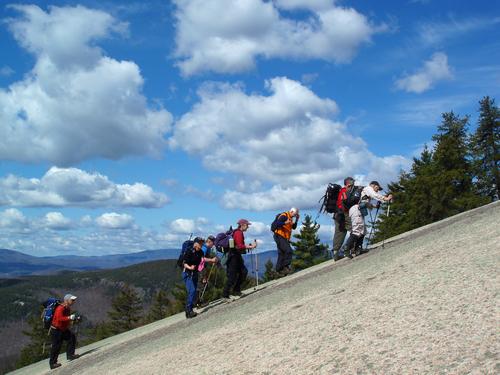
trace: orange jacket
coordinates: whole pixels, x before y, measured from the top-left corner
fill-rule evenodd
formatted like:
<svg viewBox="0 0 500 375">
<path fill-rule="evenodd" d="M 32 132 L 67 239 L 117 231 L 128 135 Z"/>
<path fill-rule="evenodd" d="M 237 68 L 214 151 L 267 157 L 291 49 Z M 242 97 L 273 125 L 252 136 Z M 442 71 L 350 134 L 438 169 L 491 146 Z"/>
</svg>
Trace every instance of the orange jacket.
<svg viewBox="0 0 500 375">
<path fill-rule="evenodd" d="M 290 240 L 293 228 L 295 230 L 294 225 L 295 227 L 297 226 L 293 223 L 292 218 L 289 212 L 285 212 L 283 213 L 282 213 L 278 219 L 282 217 L 281 216 L 286 215 L 287 221 L 289 221 L 289 223 L 287 223 L 277 229 L 274 233 L 281 236 L 286 239 Z"/>
</svg>

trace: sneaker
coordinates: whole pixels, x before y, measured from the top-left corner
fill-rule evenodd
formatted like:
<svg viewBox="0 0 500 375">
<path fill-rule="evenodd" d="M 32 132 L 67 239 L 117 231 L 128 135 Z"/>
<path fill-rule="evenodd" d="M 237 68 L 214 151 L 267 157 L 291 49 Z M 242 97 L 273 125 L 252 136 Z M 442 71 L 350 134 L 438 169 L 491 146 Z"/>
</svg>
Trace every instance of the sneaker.
<svg viewBox="0 0 500 375">
<path fill-rule="evenodd" d="M 53 363 L 55 364 L 50 364 L 50 369 L 55 369 L 62 366 L 61 365 L 60 363 Z"/>
<path fill-rule="evenodd" d="M 196 317 L 198 314 L 192 310 L 188 312 L 186 316 L 188 319 Z"/>
<path fill-rule="evenodd" d="M 68 361 L 71 361 L 76 359 L 80 357 L 80 355 L 79 354 L 75 354 L 67 357 Z"/>
</svg>

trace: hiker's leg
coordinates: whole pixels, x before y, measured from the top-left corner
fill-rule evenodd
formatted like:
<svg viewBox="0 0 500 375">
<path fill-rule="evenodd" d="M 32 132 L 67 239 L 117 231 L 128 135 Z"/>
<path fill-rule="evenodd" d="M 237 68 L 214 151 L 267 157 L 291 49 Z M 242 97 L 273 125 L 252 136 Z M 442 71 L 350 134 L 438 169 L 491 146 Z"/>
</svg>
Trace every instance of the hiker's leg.
<svg viewBox="0 0 500 375">
<path fill-rule="evenodd" d="M 238 264 L 238 269 L 236 282 L 234 288 L 234 293 L 240 293 L 241 291 L 241 287 L 242 283 L 246 280 L 248 274 L 248 270 L 244 264 L 243 256 L 239 255 L 240 258 Z"/>
<path fill-rule="evenodd" d="M 230 254 L 228 257 L 226 265 L 227 280 L 223 291 L 223 297 L 228 298 L 230 293 L 231 289 L 236 281 L 237 274 L 237 270 L 235 267 L 236 255 Z"/>
<path fill-rule="evenodd" d="M 349 211 L 349 215 L 351 223 L 351 233 L 359 237 L 360 236 L 364 235 L 365 228 L 364 219 L 364 218 L 361 213 L 358 205 L 354 205 Z"/>
<path fill-rule="evenodd" d="M 58 357 L 62 344 L 62 332 L 56 329 L 51 328 L 51 350 L 49 362 L 49 365 L 53 366 L 56 362 L 57 364 Z"/>
<path fill-rule="evenodd" d="M 274 234 L 273 238 L 274 238 L 277 248 L 278 257 L 277 259 L 275 268 L 276 272 L 280 272 L 283 268 L 283 263 L 284 257 L 285 255 L 284 250 L 281 245 L 281 241 L 282 237 L 276 234 Z"/>
<path fill-rule="evenodd" d="M 293 255 L 293 251 L 289 241 L 283 238 L 283 246 L 285 249 L 285 258 L 283 262 L 283 267 L 286 268 L 290 268 L 292 261 Z"/>
<path fill-rule="evenodd" d="M 196 289 L 193 284 L 193 280 L 191 275 L 187 272 L 183 272 L 183 280 L 184 280 L 187 292 L 186 305 L 186 312 L 188 312 L 192 310 L 194 305 L 194 301 L 196 292 Z"/>
<path fill-rule="evenodd" d="M 73 356 L 74 356 L 75 352 L 76 344 L 76 338 L 75 334 L 68 329 L 67 331 L 63 332 L 63 340 L 64 340 L 68 341 L 67 346 L 66 354 L 68 359 Z"/>
<path fill-rule="evenodd" d="M 334 259 L 338 259 L 339 253 L 339 251 L 343 244 L 346 236 L 347 232 L 345 229 L 345 224 L 343 229 L 340 222 L 337 220 L 335 220 L 335 228 L 332 251 L 334 256 Z M 344 223 L 346 222 L 345 219 L 345 215 L 341 214 L 344 219 Z"/>
</svg>

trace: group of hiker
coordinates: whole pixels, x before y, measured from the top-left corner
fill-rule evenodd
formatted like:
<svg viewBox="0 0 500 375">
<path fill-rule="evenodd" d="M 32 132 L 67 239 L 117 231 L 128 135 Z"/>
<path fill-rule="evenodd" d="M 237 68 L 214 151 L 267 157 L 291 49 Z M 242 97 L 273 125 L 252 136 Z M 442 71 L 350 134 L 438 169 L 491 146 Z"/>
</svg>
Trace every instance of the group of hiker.
<svg viewBox="0 0 500 375">
<path fill-rule="evenodd" d="M 203 271 L 206 264 L 217 264 L 222 261 L 226 267 L 227 280 L 223 290 L 223 298 L 229 301 L 231 296 L 240 296 L 242 283 L 246 280 L 248 272 L 242 255 L 258 247 L 256 239 L 248 245 L 245 241 L 245 233 L 252 224 L 246 219 L 239 219 L 236 228 L 215 236 L 211 235 L 205 239 L 198 237 L 184 242 L 177 264 L 182 268 L 182 278 L 186 286 L 187 296 L 185 307 L 185 315 L 189 319 L 198 315 L 193 309 L 196 302 L 199 273 Z M 333 242 L 333 256 L 335 261 L 345 256 L 351 258 L 361 254 L 366 230 L 365 218 L 369 209 L 378 208 L 382 202 L 390 202 L 393 198 L 391 194 L 383 195 L 379 192 L 383 190 L 378 181 L 373 181 L 366 187 L 356 186 L 353 177 L 346 177 L 343 185 L 329 184 L 320 210 L 333 215 L 335 226 Z M 61 366 L 57 361 L 58 356 L 63 340 L 68 341 L 67 358 L 71 360 L 80 357 L 74 353 L 77 339 L 70 329 L 70 324 L 79 318 L 69 310 L 77 298 L 70 293 L 64 297 L 64 301 L 55 307 L 50 326 L 52 345 L 49 363 L 51 369 Z M 299 208 L 293 207 L 287 211 L 279 213 L 271 224 L 271 229 L 277 248 L 278 256 L 275 268 L 278 275 L 282 277 L 290 274 L 293 254 L 290 242 L 292 231 L 296 229 L 300 218 Z M 221 251 L 224 255 L 220 260 L 215 251 Z M 351 233 L 346 242 L 347 231 Z M 378 201 L 375 206 L 372 201 Z"/>
<path fill-rule="evenodd" d="M 213 236 L 209 236 L 206 241 L 200 237 L 196 237 L 189 248 L 181 253 L 178 263 L 183 270 L 182 275 L 187 290 L 186 317 L 191 318 L 197 315 L 193 310 L 196 298 L 198 279 L 198 272 L 202 271 L 205 263 L 218 263 L 219 259 L 211 249 L 215 248 L 224 253 L 224 258 L 227 274 L 227 279 L 223 292 L 223 299 L 241 295 L 241 286 L 248 273 L 242 255 L 257 247 L 257 241 L 246 245 L 244 235 L 251 224 L 247 219 L 240 219 L 237 223 L 237 229 Z M 379 206 L 381 202 L 388 202 L 392 200 L 392 195 L 383 195 L 379 192 L 383 190 L 378 181 L 373 181 L 366 187 L 356 186 L 354 178 L 348 176 L 344 181 L 344 186 L 330 184 L 333 188 L 333 193 L 328 190 L 324 198 L 323 205 L 325 212 L 332 213 L 335 224 L 335 229 L 333 243 L 333 256 L 336 261 L 345 256 L 351 258 L 361 254 L 366 230 L 365 218 L 368 214 L 368 210 Z M 293 207 L 289 210 L 278 214 L 270 226 L 277 249 L 278 256 L 275 267 L 278 277 L 287 276 L 291 271 L 291 265 L 293 253 L 290 241 L 293 232 L 297 227 L 300 216 L 298 208 Z M 373 200 L 378 201 L 376 205 L 371 204 Z M 351 233 L 345 242 L 347 232 Z"/>
</svg>

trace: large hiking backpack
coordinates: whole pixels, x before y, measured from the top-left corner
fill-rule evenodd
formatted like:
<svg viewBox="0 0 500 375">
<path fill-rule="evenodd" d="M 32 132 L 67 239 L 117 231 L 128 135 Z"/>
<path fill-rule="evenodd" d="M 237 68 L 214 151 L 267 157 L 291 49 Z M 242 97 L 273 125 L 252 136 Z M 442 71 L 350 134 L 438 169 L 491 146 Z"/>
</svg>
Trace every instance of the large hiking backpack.
<svg viewBox="0 0 500 375">
<path fill-rule="evenodd" d="M 355 205 L 359 203 L 362 197 L 362 190 L 365 188 L 362 186 L 352 186 L 346 193 L 346 199 L 343 200 L 343 205 L 346 210 L 348 210 Z"/>
<path fill-rule="evenodd" d="M 234 232 L 234 231 L 231 225 L 228 231 L 217 234 L 215 239 L 214 241 L 214 245 L 217 251 L 224 253 L 225 253 L 229 250 L 230 246 L 230 241 Z"/>
<path fill-rule="evenodd" d="M 285 213 L 279 213 L 275 218 L 271 225 L 271 232 L 275 233 L 274 232 L 278 229 L 278 220 L 280 216 L 284 214 Z"/>
<path fill-rule="evenodd" d="M 342 187 L 337 184 L 329 183 L 326 190 L 325 195 L 318 201 L 321 202 L 320 212 L 331 214 L 336 213 L 338 210 L 337 201 L 339 193 Z"/>
<path fill-rule="evenodd" d="M 41 304 L 44 308 L 42 315 L 43 324 L 45 329 L 50 329 L 54 315 L 56 307 L 60 305 L 61 303 L 62 302 L 58 299 L 53 297 L 51 297 Z"/>
<path fill-rule="evenodd" d="M 186 240 L 182 245 L 181 252 L 178 258 L 177 262 L 177 266 L 181 268 L 183 267 L 184 258 L 186 253 L 193 248 L 194 242 L 193 240 Z"/>
</svg>

